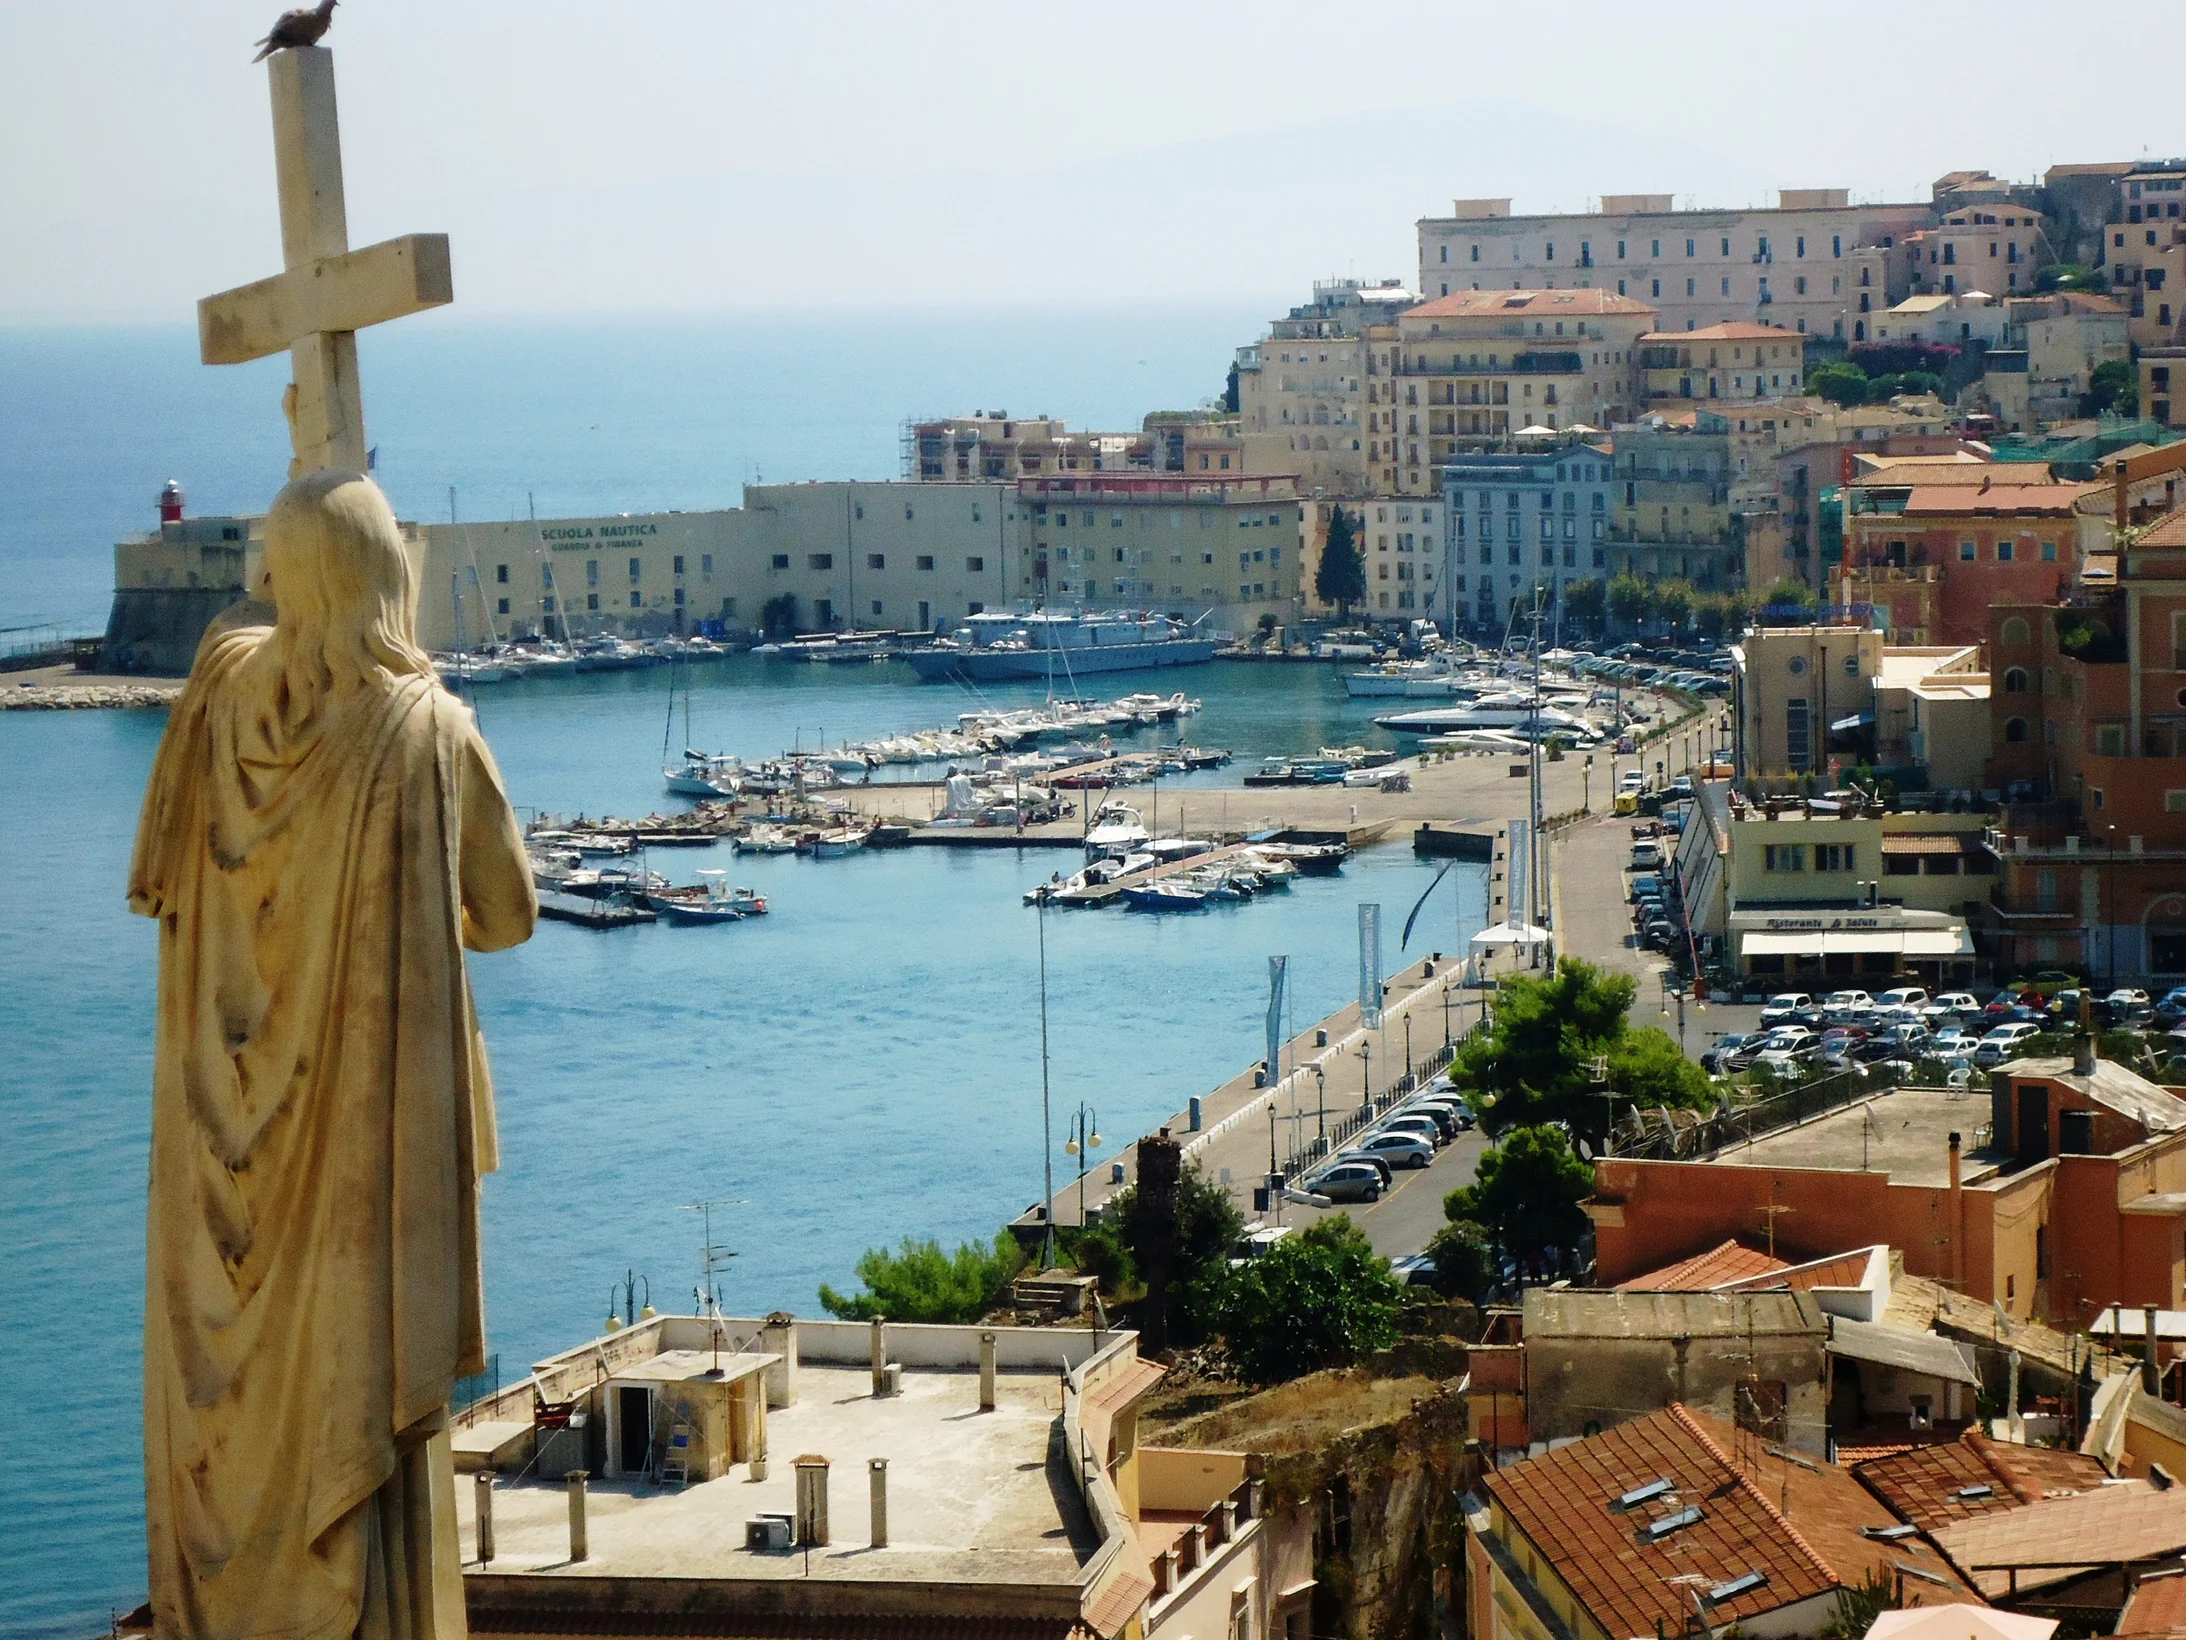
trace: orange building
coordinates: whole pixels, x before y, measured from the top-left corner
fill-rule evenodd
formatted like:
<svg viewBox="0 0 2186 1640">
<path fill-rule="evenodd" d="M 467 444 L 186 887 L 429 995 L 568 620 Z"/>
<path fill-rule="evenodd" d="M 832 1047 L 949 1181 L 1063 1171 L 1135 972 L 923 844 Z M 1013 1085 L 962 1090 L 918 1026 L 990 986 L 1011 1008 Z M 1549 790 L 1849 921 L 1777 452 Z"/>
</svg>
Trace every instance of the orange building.
<svg viewBox="0 0 2186 1640">
<path fill-rule="evenodd" d="M 2002 823 L 1991 837 L 2000 868 L 1977 936 L 2006 972 L 2063 964 L 2113 982 L 2186 983 L 2186 510 L 2154 523 L 2119 556 L 2114 588 L 2064 604 L 2001 601 L 1988 611 L 1991 737 L 1987 782 L 2007 799 Z"/>
<path fill-rule="evenodd" d="M 2024 1059 L 1996 1070 L 1987 1100 L 1962 1091 L 1900 1089 L 1699 1160 L 1600 1159 L 1588 1211 L 1595 1225 L 1597 1285 L 1612 1286 L 1735 1238 L 1770 1239 L 1775 1254 L 1819 1258 L 1884 1242 L 1901 1252 L 1905 1269 L 2019 1317 L 2081 1328 L 2110 1305 L 2178 1307 L 2186 1290 L 2186 1097 L 2086 1052 L 2078 1059 Z"/>
<path fill-rule="evenodd" d="M 1890 610 L 1892 641 L 1912 645 L 1977 643 L 1987 638 L 1989 608 L 1994 602 L 2045 603 L 2063 598 L 2075 580 L 2078 554 L 2074 502 L 2094 486 L 2025 481 L 2021 473 L 2042 471 L 2003 466 L 1986 468 L 1977 484 L 1961 469 L 1947 483 L 1914 469 L 1903 491 L 1862 485 L 1846 520 L 1846 573 L 1853 582 L 1855 600 Z"/>
</svg>

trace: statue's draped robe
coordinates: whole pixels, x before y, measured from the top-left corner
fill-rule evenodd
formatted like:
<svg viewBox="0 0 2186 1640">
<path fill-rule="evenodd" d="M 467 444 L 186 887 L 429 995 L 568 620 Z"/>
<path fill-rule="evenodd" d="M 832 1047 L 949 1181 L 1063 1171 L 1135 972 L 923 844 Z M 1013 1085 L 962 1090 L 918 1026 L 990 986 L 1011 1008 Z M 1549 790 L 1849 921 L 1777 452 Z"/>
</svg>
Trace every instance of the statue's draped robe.
<svg viewBox="0 0 2186 1640">
<path fill-rule="evenodd" d="M 149 1212 L 144 1411 L 152 1611 L 161 1636 L 420 1640 L 464 1633 L 444 1413 L 454 1380 L 484 1365 L 477 1181 L 496 1164 L 492 1094 L 460 948 L 497 949 L 528 937 L 537 911 L 520 833 L 471 714 L 429 677 L 383 678 L 352 691 L 293 691 L 256 651 L 272 632 L 260 626 L 208 636 L 156 757 L 132 865 L 130 904 L 161 927 Z"/>
</svg>

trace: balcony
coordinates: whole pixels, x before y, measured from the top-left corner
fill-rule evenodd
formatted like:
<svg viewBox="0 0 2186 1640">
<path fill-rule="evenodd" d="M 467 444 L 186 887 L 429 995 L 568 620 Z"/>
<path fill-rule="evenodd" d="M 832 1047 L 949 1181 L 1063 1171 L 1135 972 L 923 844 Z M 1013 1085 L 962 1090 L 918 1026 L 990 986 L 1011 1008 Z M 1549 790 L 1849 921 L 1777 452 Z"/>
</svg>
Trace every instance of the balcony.
<svg viewBox="0 0 2186 1640">
<path fill-rule="evenodd" d="M 1430 361 L 1411 362 L 1394 367 L 1393 374 L 1410 377 L 1496 375 L 1580 375 L 1586 371 L 1585 355 L 1577 351 L 1550 350 L 1524 352 L 1511 356 L 1507 362 L 1474 364 L 1448 364 Z"/>
</svg>

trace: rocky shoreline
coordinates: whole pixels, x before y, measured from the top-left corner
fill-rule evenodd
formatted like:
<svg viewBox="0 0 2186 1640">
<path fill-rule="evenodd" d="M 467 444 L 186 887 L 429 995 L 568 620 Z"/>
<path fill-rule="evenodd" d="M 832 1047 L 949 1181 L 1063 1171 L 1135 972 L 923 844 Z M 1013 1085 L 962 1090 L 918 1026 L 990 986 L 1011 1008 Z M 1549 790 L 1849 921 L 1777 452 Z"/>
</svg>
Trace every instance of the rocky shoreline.
<svg viewBox="0 0 2186 1640">
<path fill-rule="evenodd" d="M 0 710 L 132 709 L 169 707 L 181 690 L 181 680 L 170 681 L 85 684 L 27 684 L 0 689 Z"/>
</svg>

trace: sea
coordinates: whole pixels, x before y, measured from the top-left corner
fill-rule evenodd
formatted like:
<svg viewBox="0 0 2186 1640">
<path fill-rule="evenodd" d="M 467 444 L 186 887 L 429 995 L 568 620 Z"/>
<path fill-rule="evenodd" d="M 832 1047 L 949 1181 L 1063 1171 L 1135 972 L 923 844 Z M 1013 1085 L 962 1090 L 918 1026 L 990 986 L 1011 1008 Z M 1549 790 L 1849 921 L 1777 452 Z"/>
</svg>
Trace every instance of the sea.
<svg viewBox="0 0 2186 1640">
<path fill-rule="evenodd" d="M 851 1289 L 860 1252 L 910 1236 L 984 1240 L 1039 1196 L 1042 1173 L 1041 922 L 1021 894 L 1071 858 L 1055 850 L 910 849 L 821 862 L 688 851 L 653 860 L 679 880 L 716 865 L 768 896 L 770 916 L 723 927 L 591 931 L 544 923 L 527 946 L 470 960 L 499 1099 L 503 1166 L 483 1187 L 489 1340 L 504 1379 L 600 1328 L 626 1280 L 663 1309 L 692 1303 L 708 1202 L 714 1241 L 735 1251 L 719 1282 L 731 1313 L 817 1312 L 820 1283 Z M 154 933 L 121 899 L 135 821 L 163 712 L 0 713 L 0 1063 L 0 1309 L 18 1319 L 6 1351 L 19 1414 L 0 1423 L 0 1635 L 86 1637 L 144 1597 L 139 1382 Z M 955 319 L 447 326 L 370 350 L 365 380 L 387 486 L 410 517 L 455 485 L 463 516 L 594 511 L 733 503 L 738 477 L 890 477 L 901 416 L 967 407 L 1049 412 L 1108 427 L 1215 390 L 1250 316 L 1057 314 Z M 1463 867 L 1428 898 L 1406 948 L 1397 933 L 1435 877 L 1398 843 L 1281 894 L 1184 917 L 1117 911 L 1046 913 L 1047 1092 L 1057 1138 L 1082 1105 L 1112 1144 L 1146 1131 L 1261 1056 L 1269 956 L 1289 956 L 1291 1024 L 1301 1027 L 1357 993 L 1359 904 L 1382 906 L 1387 964 L 1457 947 L 1486 920 L 1483 876 Z M 197 511 L 260 509 L 280 481 L 276 376 L 245 392 L 195 365 L 187 332 L 0 332 L 0 606 L 74 630 L 100 624 L 113 538 L 148 518 L 161 481 L 181 478 Z M 751 757 L 948 723 L 973 706 L 1038 699 L 1038 687 L 922 685 L 901 663 L 836 668 L 741 657 L 686 669 L 518 681 L 478 690 L 478 717 L 517 805 L 561 815 L 668 812 L 660 768 L 687 744 Z M 1114 690 L 1181 687 L 1204 702 L 1183 733 L 1250 759 L 1378 739 L 1332 667 L 1222 664 L 1101 680 Z M 1280 794 L 1220 792 L 1235 768 L 1160 783 L 1159 813 L 1234 825 L 1280 815 Z"/>
</svg>

